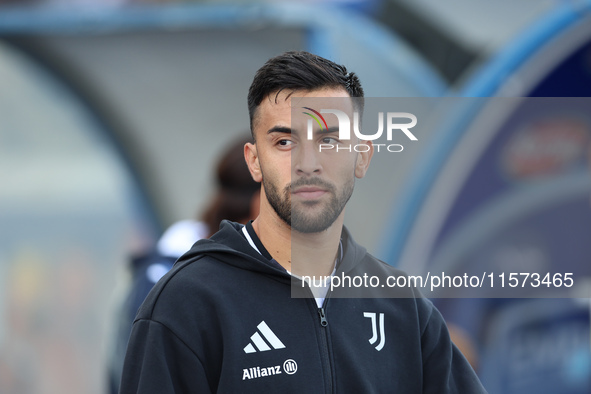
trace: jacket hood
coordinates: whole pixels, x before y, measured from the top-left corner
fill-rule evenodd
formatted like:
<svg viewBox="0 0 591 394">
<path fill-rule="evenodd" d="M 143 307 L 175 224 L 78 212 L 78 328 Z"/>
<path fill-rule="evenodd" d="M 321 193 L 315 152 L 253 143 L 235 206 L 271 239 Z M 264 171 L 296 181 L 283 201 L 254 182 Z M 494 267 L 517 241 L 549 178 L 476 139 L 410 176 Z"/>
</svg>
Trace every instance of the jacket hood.
<svg viewBox="0 0 591 394">
<path fill-rule="evenodd" d="M 179 258 L 177 265 L 192 262 L 204 255 L 210 256 L 224 263 L 244 269 L 281 277 L 289 281 L 291 277 L 288 273 L 280 269 L 252 248 L 241 232 L 243 225 L 225 220 L 220 224 L 220 230 L 210 238 L 197 241 L 189 251 Z M 348 230 L 344 226 L 341 237 L 343 244 L 343 258 L 336 272 L 350 272 L 367 254 L 366 249 L 356 243 L 352 238 Z"/>
</svg>

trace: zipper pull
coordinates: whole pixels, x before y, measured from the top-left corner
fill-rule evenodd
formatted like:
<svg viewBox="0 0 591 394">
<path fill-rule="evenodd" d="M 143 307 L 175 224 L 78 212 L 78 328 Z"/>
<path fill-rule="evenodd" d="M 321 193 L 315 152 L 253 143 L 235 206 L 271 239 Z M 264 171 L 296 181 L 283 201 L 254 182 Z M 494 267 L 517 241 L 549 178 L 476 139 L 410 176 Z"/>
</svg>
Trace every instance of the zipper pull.
<svg viewBox="0 0 591 394">
<path fill-rule="evenodd" d="M 328 322 L 326 318 L 324 308 L 319 308 L 318 312 L 320 317 L 320 323 L 322 327 L 326 327 L 328 324 Z"/>
</svg>

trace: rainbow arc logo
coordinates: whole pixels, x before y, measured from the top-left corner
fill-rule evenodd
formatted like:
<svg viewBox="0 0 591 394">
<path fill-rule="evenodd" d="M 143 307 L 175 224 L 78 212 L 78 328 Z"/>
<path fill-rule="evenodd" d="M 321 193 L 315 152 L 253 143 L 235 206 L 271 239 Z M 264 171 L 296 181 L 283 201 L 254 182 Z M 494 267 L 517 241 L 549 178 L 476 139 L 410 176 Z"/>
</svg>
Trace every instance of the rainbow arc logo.
<svg viewBox="0 0 591 394">
<path fill-rule="evenodd" d="M 317 111 L 311 108 L 307 107 L 303 107 L 303 108 L 312 112 L 317 115 L 318 117 L 314 116 L 314 115 L 308 112 L 302 112 L 307 115 L 308 115 L 314 119 L 318 124 L 319 125 L 321 130 L 324 131 L 324 129 L 322 125 L 323 122 L 325 128 L 328 129 L 328 127 L 326 121 L 322 115 Z M 322 123 L 319 121 L 318 116 L 323 121 L 322 122 Z"/>
</svg>

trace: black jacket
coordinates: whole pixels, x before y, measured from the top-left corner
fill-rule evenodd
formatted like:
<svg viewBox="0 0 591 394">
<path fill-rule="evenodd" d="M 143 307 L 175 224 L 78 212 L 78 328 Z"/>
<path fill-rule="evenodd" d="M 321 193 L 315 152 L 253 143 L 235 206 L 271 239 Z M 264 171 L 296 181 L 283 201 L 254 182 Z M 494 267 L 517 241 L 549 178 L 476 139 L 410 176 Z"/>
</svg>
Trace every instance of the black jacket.
<svg viewBox="0 0 591 394">
<path fill-rule="evenodd" d="M 431 302 L 406 289 L 407 298 L 364 298 L 369 295 L 361 292 L 358 298 L 342 298 L 352 294 L 335 291 L 327 297 L 321 309 L 313 298 L 293 298 L 290 285 L 293 280 L 296 293 L 303 287 L 281 268 L 255 251 L 241 233 L 239 224 L 224 222 L 219 232 L 210 239 L 197 242 L 155 286 L 140 309 L 135 320 L 126 356 L 120 393 L 283 393 L 485 393 L 472 369 L 451 341 L 442 318 Z M 342 238 L 344 254 L 336 274 L 342 271 L 351 275 L 401 275 L 400 271 L 375 259 L 353 241 L 345 228 Z"/>
</svg>

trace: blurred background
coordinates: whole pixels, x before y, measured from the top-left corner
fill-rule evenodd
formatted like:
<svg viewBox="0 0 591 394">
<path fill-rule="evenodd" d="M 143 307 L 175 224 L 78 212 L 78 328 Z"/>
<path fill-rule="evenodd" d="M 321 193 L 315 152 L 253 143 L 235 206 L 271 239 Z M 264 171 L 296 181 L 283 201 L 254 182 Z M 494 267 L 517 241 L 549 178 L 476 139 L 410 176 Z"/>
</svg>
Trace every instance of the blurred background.
<svg viewBox="0 0 591 394">
<path fill-rule="evenodd" d="M 213 169 L 220 153 L 249 126 L 245 96 L 255 71 L 269 58 L 287 50 L 307 50 L 343 64 L 359 75 L 368 97 L 427 97 L 436 126 L 397 155 L 375 155 L 370 174 L 359 183 L 348 210 L 347 222 L 358 241 L 386 262 L 410 271 L 427 272 L 432 266 L 463 270 L 469 265 L 482 270 L 501 269 L 562 271 L 582 268 L 580 279 L 589 282 L 591 218 L 589 170 L 591 118 L 591 1 L 546 0 L 496 1 L 454 0 L 311 0 L 298 2 L 89 0 L 0 0 L 0 393 L 107 393 L 108 366 L 112 361 L 118 309 L 130 285 L 130 259 L 149 250 L 166 227 L 180 220 L 197 218 L 214 190 Z M 467 299 L 461 297 L 435 300 L 449 323 L 455 340 L 469 358 L 491 393 L 591 393 L 591 367 L 588 293 L 572 293 L 560 299 Z M 511 98 L 544 98 L 533 107 Z M 355 209 L 370 204 L 374 210 Z"/>
</svg>

